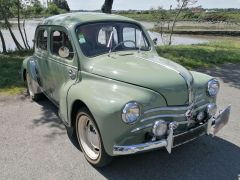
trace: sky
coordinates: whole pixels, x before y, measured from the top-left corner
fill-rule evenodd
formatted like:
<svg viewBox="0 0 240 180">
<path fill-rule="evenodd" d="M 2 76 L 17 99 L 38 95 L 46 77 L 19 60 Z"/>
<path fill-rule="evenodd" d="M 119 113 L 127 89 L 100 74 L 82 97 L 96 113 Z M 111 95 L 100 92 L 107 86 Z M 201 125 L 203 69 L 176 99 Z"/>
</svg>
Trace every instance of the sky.
<svg viewBox="0 0 240 180">
<path fill-rule="evenodd" d="M 158 7 L 160 6 L 166 9 L 169 9 L 170 5 L 172 5 L 176 6 L 177 2 L 176 0 L 114 0 L 113 10 L 127 10 L 131 9 L 140 10 L 147 10 L 153 7 Z M 240 0 L 198 0 L 198 2 L 195 6 L 201 5 L 204 8 L 240 8 Z M 80 10 L 78 9 L 87 10 L 99 10 L 103 4 L 104 0 L 67 0 L 71 10 Z"/>
</svg>

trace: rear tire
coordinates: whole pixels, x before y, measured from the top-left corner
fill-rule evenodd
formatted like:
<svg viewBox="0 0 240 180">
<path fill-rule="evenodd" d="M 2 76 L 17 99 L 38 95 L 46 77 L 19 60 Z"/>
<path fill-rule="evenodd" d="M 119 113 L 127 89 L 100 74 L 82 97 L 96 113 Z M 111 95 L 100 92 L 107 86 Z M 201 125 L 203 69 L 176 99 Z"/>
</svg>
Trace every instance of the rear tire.
<svg viewBox="0 0 240 180">
<path fill-rule="evenodd" d="M 38 101 L 43 98 L 41 97 L 43 96 L 42 93 L 38 94 L 34 93 L 32 85 L 33 83 L 33 81 L 29 75 L 28 71 L 26 74 L 27 89 L 27 92 L 32 100 L 34 101 Z"/>
<path fill-rule="evenodd" d="M 78 111 L 76 118 L 76 122 L 75 127 L 78 141 L 83 153 L 85 157 L 89 163 L 96 167 L 101 167 L 105 166 L 111 162 L 112 158 L 112 157 L 107 154 L 104 148 L 100 132 L 95 121 L 93 117 L 87 108 L 83 108 Z"/>
</svg>

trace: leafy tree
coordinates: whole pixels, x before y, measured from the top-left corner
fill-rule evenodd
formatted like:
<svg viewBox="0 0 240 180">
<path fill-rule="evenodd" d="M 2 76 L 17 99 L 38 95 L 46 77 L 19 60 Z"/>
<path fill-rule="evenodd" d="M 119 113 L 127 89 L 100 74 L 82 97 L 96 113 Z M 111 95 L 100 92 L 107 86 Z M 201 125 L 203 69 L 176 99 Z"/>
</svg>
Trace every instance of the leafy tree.
<svg viewBox="0 0 240 180">
<path fill-rule="evenodd" d="M 13 10 L 12 12 L 13 7 L 16 7 L 17 1 L 15 0 L 0 0 L 0 18 L 1 16 L 4 22 L 4 24 L 9 31 L 12 38 L 18 50 L 22 50 L 23 48 L 16 38 L 11 28 L 11 24 L 10 24 L 8 19 L 12 17 L 14 17 Z"/>
<path fill-rule="evenodd" d="M 56 4 L 56 5 L 58 8 L 66 10 L 68 13 L 70 10 L 70 9 L 66 0 L 53 0 L 52 3 Z"/>
<path fill-rule="evenodd" d="M 57 6 L 57 5 L 53 3 L 49 3 L 48 8 L 47 10 L 49 14 L 53 15 L 57 15 L 60 14 L 60 10 Z"/>
</svg>

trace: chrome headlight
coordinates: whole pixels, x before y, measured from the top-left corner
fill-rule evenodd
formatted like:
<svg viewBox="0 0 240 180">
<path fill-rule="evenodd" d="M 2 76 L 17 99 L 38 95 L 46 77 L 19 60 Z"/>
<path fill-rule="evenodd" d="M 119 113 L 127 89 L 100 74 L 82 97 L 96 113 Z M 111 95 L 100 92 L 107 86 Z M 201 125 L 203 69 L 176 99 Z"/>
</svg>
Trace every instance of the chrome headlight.
<svg viewBox="0 0 240 180">
<path fill-rule="evenodd" d="M 208 84 L 208 91 L 207 89 L 209 96 L 213 96 L 212 97 L 217 95 L 219 91 L 220 86 L 218 80 L 217 79 L 213 79 L 209 81 Z"/>
<path fill-rule="evenodd" d="M 126 104 L 123 109 L 122 114 L 122 120 L 126 123 L 131 124 L 135 123 L 138 119 L 140 115 L 140 107 L 138 103 L 136 102 L 130 102 Z"/>
</svg>

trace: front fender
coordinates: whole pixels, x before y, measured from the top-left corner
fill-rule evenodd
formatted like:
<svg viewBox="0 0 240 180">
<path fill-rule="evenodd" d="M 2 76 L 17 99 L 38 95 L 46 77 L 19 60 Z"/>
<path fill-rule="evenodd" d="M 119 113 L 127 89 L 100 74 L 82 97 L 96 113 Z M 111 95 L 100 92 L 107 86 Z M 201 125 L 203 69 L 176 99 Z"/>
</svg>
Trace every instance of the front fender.
<svg viewBox="0 0 240 180">
<path fill-rule="evenodd" d="M 132 101 L 136 101 L 140 103 L 142 112 L 143 112 L 148 108 L 160 106 L 166 106 L 166 101 L 162 96 L 155 92 L 151 90 L 129 84 L 86 73 L 82 73 L 82 81 L 72 86 L 69 91 L 68 98 L 68 107 L 72 107 L 72 106 L 76 100 L 80 100 L 85 103 L 91 112 L 97 124 L 101 134 L 104 146 L 106 151 L 109 155 L 113 155 L 112 149 L 114 144 L 120 144 L 120 142 L 131 142 L 132 139 L 136 140 L 136 137 L 130 137 L 134 134 L 129 133 L 132 128 L 138 124 L 133 125 L 129 125 L 123 122 L 121 117 L 122 109 L 126 103 Z M 69 119 L 71 119 L 71 108 L 68 115 Z"/>
</svg>

